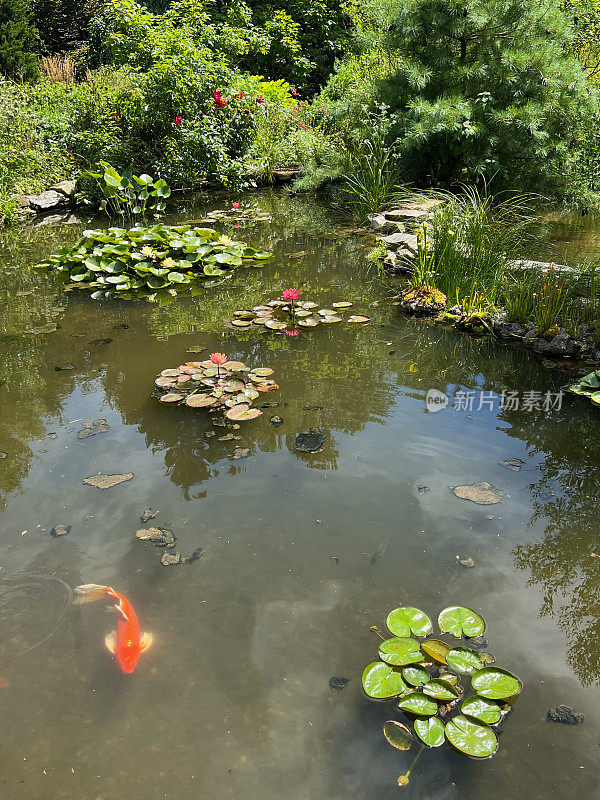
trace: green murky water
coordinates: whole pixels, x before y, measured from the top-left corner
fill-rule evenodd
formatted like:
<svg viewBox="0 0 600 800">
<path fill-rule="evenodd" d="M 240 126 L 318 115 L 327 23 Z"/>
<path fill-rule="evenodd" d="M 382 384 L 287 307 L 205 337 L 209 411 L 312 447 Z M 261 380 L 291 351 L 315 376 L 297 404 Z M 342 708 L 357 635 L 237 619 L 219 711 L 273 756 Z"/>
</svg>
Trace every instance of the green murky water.
<svg viewBox="0 0 600 800">
<path fill-rule="evenodd" d="M 564 372 L 543 369 L 525 352 L 404 319 L 389 299 L 398 289 L 367 263 L 362 239 L 339 230 L 325 208 L 306 200 L 263 195 L 250 200 L 272 214 L 272 220 L 238 232 L 249 242 L 272 245 L 276 257 L 261 269 L 240 271 L 235 280 L 198 298 L 177 298 L 169 306 L 92 300 L 84 294 L 64 293 L 47 278 L 20 269 L 75 239 L 85 222 L 4 233 L 2 255 L 1 381 L 0 466 L 0 678 L 0 786 L 2 800 L 109 800 L 207 797 L 213 800 L 386 800 L 397 796 L 396 779 L 414 756 L 393 750 L 381 737 L 381 723 L 396 712 L 362 697 L 360 677 L 378 642 L 368 626 L 383 623 L 388 610 L 404 602 L 434 614 L 447 604 L 462 603 L 481 610 L 497 660 L 523 678 L 525 689 L 500 738 L 496 757 L 477 764 L 445 750 L 424 753 L 403 796 L 433 800 L 577 799 L 597 793 L 600 728 L 600 544 L 598 528 L 600 433 L 597 411 L 579 398 L 565 396 L 560 410 L 500 409 L 501 392 L 536 392 L 556 392 L 567 379 Z M 218 441 L 223 432 L 201 411 L 161 406 L 151 394 L 156 373 L 191 358 L 185 350 L 196 345 L 273 369 L 281 390 L 264 398 L 280 404 L 240 429 L 241 441 Z M 318 328 L 296 338 L 225 330 L 222 321 L 236 308 L 268 300 L 290 285 L 321 301 L 346 299 L 373 316 L 372 325 Z M 119 674 L 102 641 L 115 622 L 101 606 L 73 607 L 70 589 L 83 582 L 109 583 L 129 597 L 155 642 L 132 677 Z M 159 511 L 156 522 L 174 530 L 183 554 L 202 546 L 205 554 L 193 565 L 162 567 L 159 550 L 134 539 L 147 506 Z M 499 505 L 481 506 L 454 497 L 449 487 L 486 480 L 506 493 Z M 329 433 L 321 453 L 295 454 L 294 435 L 312 426 Z M 561 702 L 585 714 L 585 724 L 572 728 L 546 722 L 546 710 Z M 97 473 L 134 472 L 133 480 L 103 492 L 82 484 L 82 478 Z M 80 421 L 106 418 L 111 431 L 79 441 Z M 436 414 L 426 409 L 425 394 L 432 387 L 450 395 L 450 404 Z M 26 332 L 53 320 L 60 326 L 55 334 L 35 335 Z M 343 692 L 328 688 L 332 675 L 351 678 Z M 72 525 L 70 535 L 51 539 L 49 530 L 57 524 Z M 510 457 L 526 462 L 519 472 L 498 464 Z M 182 207 L 179 219 L 199 217 L 200 207 Z M 464 409 L 458 392 L 473 392 L 473 407 Z M 250 448 L 249 458 L 232 460 L 235 446 Z M 475 560 L 472 570 L 457 565 L 457 556 Z M 62 361 L 76 365 L 73 371 L 54 371 Z M 273 413 L 284 419 L 277 429 L 268 421 Z"/>
</svg>

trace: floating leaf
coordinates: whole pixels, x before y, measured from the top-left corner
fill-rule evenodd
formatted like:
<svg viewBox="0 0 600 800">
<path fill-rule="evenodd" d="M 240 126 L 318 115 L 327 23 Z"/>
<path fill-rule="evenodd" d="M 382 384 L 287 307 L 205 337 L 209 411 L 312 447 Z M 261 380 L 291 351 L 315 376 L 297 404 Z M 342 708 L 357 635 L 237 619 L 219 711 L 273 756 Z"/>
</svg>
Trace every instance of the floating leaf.
<svg viewBox="0 0 600 800">
<path fill-rule="evenodd" d="M 334 323 L 341 322 L 344 320 L 341 316 L 333 314 L 334 315 L 328 315 L 323 317 L 322 319 L 322 323 L 326 324 L 330 324 Z"/>
<path fill-rule="evenodd" d="M 341 301 L 339 302 L 333 303 L 332 306 L 335 309 L 345 309 L 350 308 L 353 304 L 353 303 L 346 301 Z"/>
<path fill-rule="evenodd" d="M 321 316 L 324 317 L 335 315 L 335 311 L 331 309 L 319 309 L 317 313 Z"/>
<path fill-rule="evenodd" d="M 274 372 L 274 370 L 270 368 L 265 367 L 261 368 L 255 368 L 250 371 L 250 376 L 267 377 L 271 376 Z"/>
<path fill-rule="evenodd" d="M 514 675 L 508 671 L 500 668 L 492 667 L 487 667 L 480 670 L 473 675 L 471 683 L 474 690 L 480 695 L 487 699 L 504 699 L 512 697 L 520 693 L 522 686 L 521 681 Z"/>
<path fill-rule="evenodd" d="M 430 681 L 422 687 L 422 692 L 427 695 L 435 699 L 446 702 L 455 700 L 460 695 L 460 691 L 448 681 L 437 678 Z"/>
<path fill-rule="evenodd" d="M 394 720 L 384 721 L 383 732 L 386 739 L 394 748 L 401 750 L 409 750 L 414 741 L 412 734 L 408 728 L 400 722 Z"/>
<path fill-rule="evenodd" d="M 223 387 L 225 391 L 230 393 L 243 391 L 246 385 L 244 381 L 240 380 L 230 380 L 225 383 Z"/>
<path fill-rule="evenodd" d="M 223 365 L 224 369 L 231 371 L 247 371 L 247 366 L 243 362 L 237 361 L 228 361 Z"/>
<path fill-rule="evenodd" d="M 286 328 L 288 324 L 274 319 L 270 319 L 265 322 L 265 326 L 270 329 L 277 330 L 282 330 Z"/>
<path fill-rule="evenodd" d="M 263 413 L 258 409 L 249 407 L 249 404 L 238 404 L 228 410 L 225 415 L 228 419 L 236 421 L 246 421 L 254 419 L 261 415 Z"/>
<path fill-rule="evenodd" d="M 231 320 L 231 323 L 234 327 L 245 328 L 249 327 L 252 323 L 250 320 L 236 318 Z"/>
<path fill-rule="evenodd" d="M 403 711 L 411 713 L 420 716 L 431 716 L 437 713 L 438 708 L 437 703 L 422 692 L 412 692 L 403 696 L 398 703 L 398 707 Z"/>
<path fill-rule="evenodd" d="M 487 725 L 470 719 L 460 713 L 448 722 L 445 729 L 446 737 L 450 744 L 462 753 L 469 756 L 480 758 L 486 758 L 494 754 L 498 746 L 497 738 L 494 731 Z"/>
<path fill-rule="evenodd" d="M 363 315 L 353 315 L 348 318 L 348 322 L 351 323 L 365 324 L 371 321 L 370 317 Z"/>
<path fill-rule="evenodd" d="M 178 402 L 183 399 L 183 395 L 176 393 L 169 393 L 160 397 L 160 402 L 167 403 L 171 403 Z"/>
<path fill-rule="evenodd" d="M 423 656 L 418 643 L 413 638 L 396 637 L 391 639 L 381 642 L 379 649 L 379 656 L 381 660 L 393 665 L 402 666 L 421 661 Z"/>
<path fill-rule="evenodd" d="M 394 636 L 403 637 L 408 637 L 412 634 L 418 637 L 424 637 L 432 631 L 432 624 L 430 618 L 420 610 L 414 607 L 399 607 L 392 611 L 388 616 L 386 622 L 387 627 Z"/>
<path fill-rule="evenodd" d="M 452 650 L 451 646 L 441 640 L 433 639 L 427 639 L 421 643 L 421 648 L 426 654 L 439 663 L 446 664 L 446 658 L 449 652 Z"/>
<path fill-rule="evenodd" d="M 464 635 L 468 637 L 473 637 L 481 635 L 485 630 L 485 622 L 479 614 L 471 609 L 465 607 L 455 606 L 450 606 L 441 611 L 438 618 L 438 623 L 442 632 L 450 633 L 458 638 Z"/>
<path fill-rule="evenodd" d="M 201 408 L 208 407 L 214 405 L 217 401 L 216 397 L 203 394 L 198 394 L 188 397 L 185 401 L 185 405 L 194 408 Z"/>
<path fill-rule="evenodd" d="M 403 677 L 406 682 L 413 686 L 421 686 L 429 681 L 431 677 L 427 669 L 418 665 L 416 666 L 408 666 L 403 669 L 402 672 Z"/>
<path fill-rule="evenodd" d="M 414 728 L 415 732 L 421 741 L 429 747 L 438 747 L 443 745 L 445 741 L 444 723 L 436 717 L 421 719 L 416 719 L 414 723 Z"/>
<path fill-rule="evenodd" d="M 87 477 L 83 481 L 83 483 L 102 490 L 113 487 L 121 483 L 129 481 L 134 477 L 134 473 L 125 473 L 123 474 L 99 474 Z"/>
<path fill-rule="evenodd" d="M 462 702 L 461 709 L 462 714 L 466 715 L 486 724 L 491 725 L 497 723 L 501 718 L 502 714 L 500 708 L 497 703 L 491 701 L 479 696 L 472 696 Z"/>
<path fill-rule="evenodd" d="M 402 678 L 400 670 L 380 661 L 369 663 L 363 672 L 362 681 L 363 688 L 368 696 L 377 699 L 389 699 L 397 696 L 403 693 L 407 688 Z"/>
<path fill-rule="evenodd" d="M 320 324 L 319 323 L 320 321 L 311 317 L 307 319 L 301 319 L 298 321 L 298 325 L 304 327 L 315 327 Z"/>
<path fill-rule="evenodd" d="M 482 658 L 479 654 L 468 648 L 455 648 L 449 652 L 446 658 L 448 666 L 460 674 L 470 674 L 484 667 L 484 662 Z"/>
<path fill-rule="evenodd" d="M 177 377 L 180 373 L 179 369 L 164 369 L 160 374 L 164 377 Z"/>
<path fill-rule="evenodd" d="M 175 378 L 165 377 L 160 377 L 155 380 L 155 385 L 159 387 L 169 387 L 175 385 L 177 381 Z"/>
</svg>

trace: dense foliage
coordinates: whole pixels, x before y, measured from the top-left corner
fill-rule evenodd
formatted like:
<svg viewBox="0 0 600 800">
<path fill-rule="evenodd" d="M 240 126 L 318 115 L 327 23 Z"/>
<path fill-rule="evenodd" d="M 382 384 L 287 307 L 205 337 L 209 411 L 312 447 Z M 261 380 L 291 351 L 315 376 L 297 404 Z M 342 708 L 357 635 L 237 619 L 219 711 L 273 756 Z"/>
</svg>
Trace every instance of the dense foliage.
<svg viewBox="0 0 600 800">
<path fill-rule="evenodd" d="M 229 186 L 270 179 L 277 167 L 300 166 L 299 189 L 338 182 L 349 191 L 350 204 L 361 218 L 409 185 L 454 187 L 461 182 L 487 188 L 529 189 L 587 205 L 600 189 L 597 77 L 600 63 L 600 0 L 539 0 L 343 0 L 295 0 L 268 4 L 260 0 L 152 0 L 141 6 L 132 0 L 0 0 L 0 107 L 0 216 L 15 215 L 19 194 L 45 188 L 58 178 L 97 169 L 99 162 L 166 180 L 175 190 L 194 187 L 204 181 Z"/>
</svg>

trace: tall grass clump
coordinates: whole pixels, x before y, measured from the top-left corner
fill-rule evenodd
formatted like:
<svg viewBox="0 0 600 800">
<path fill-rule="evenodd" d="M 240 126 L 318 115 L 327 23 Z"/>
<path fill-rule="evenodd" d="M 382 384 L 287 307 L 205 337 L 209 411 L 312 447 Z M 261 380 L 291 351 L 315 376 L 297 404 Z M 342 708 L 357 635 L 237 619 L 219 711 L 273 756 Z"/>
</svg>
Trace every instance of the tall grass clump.
<svg viewBox="0 0 600 800">
<path fill-rule="evenodd" d="M 529 198 L 523 195 L 499 199 L 482 194 L 475 187 L 465 187 L 460 195 L 441 195 L 446 201 L 434 213 L 431 225 L 431 238 L 430 243 L 436 278 L 436 286 L 449 297 L 469 295 L 475 292 L 484 293 L 492 304 L 502 299 L 507 271 L 507 263 L 522 257 L 533 238 L 531 204 Z"/>
<path fill-rule="evenodd" d="M 384 209 L 407 198 L 409 194 L 402 184 L 396 141 L 390 141 L 389 125 L 378 118 L 368 129 L 367 133 L 354 148 L 354 152 L 350 155 L 348 168 L 342 175 L 341 193 L 343 202 L 349 204 L 355 217 L 362 223 L 367 221 L 369 215 Z"/>
</svg>

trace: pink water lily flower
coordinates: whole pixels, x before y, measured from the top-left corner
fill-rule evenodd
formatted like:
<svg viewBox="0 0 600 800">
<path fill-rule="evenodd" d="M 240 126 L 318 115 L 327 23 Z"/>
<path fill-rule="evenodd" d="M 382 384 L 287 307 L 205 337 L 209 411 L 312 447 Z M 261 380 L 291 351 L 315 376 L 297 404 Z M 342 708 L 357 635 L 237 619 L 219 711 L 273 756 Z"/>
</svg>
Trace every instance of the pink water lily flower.
<svg viewBox="0 0 600 800">
<path fill-rule="evenodd" d="M 236 201 L 232 202 L 232 208 L 234 209 L 238 209 L 240 207 L 238 202 L 234 202 Z"/>
<path fill-rule="evenodd" d="M 299 290 L 295 289 L 286 289 L 282 295 L 282 299 L 288 301 L 292 301 L 298 299 L 300 294 Z"/>
<path fill-rule="evenodd" d="M 211 362 L 218 366 L 222 365 L 227 362 L 228 358 L 225 354 L 221 353 L 211 353 L 210 358 Z"/>
<path fill-rule="evenodd" d="M 285 332 L 286 335 L 294 337 L 299 335 L 300 334 L 300 330 L 296 328 L 292 329 L 286 329 Z"/>
</svg>

